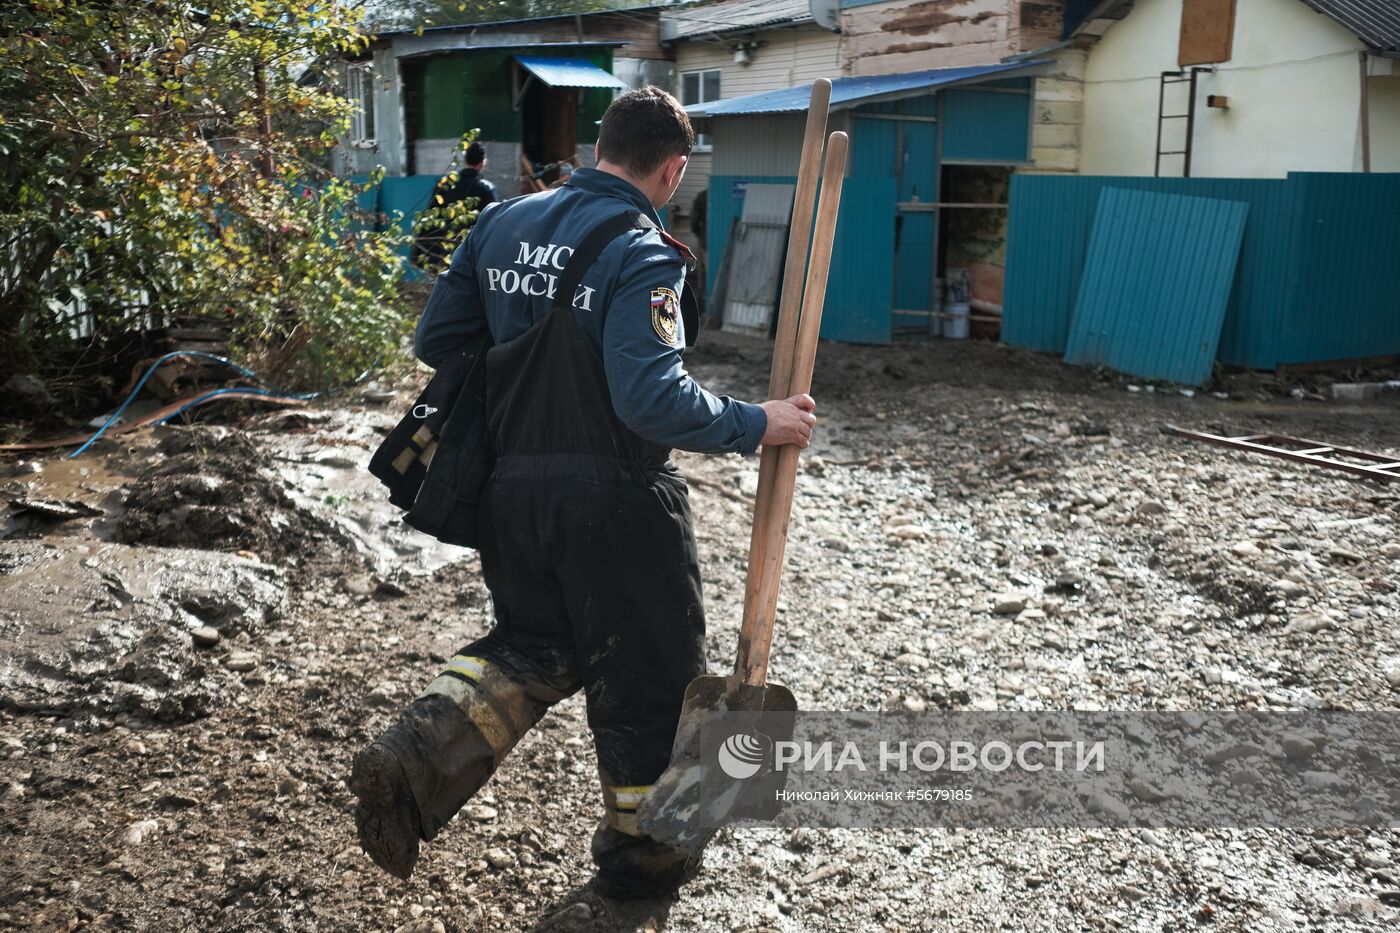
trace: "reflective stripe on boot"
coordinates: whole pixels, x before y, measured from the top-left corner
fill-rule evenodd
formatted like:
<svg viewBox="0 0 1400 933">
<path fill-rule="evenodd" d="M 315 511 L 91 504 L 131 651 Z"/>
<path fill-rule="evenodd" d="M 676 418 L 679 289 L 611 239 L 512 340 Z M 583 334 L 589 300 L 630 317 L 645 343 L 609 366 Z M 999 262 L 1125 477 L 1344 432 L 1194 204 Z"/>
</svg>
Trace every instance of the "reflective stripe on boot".
<svg viewBox="0 0 1400 933">
<path fill-rule="evenodd" d="M 607 823 L 628 836 L 640 837 L 644 834 L 638 829 L 636 810 L 643 797 L 650 791 L 653 785 L 642 785 L 620 786 L 610 785 L 604 774 L 602 784 Z"/>
</svg>

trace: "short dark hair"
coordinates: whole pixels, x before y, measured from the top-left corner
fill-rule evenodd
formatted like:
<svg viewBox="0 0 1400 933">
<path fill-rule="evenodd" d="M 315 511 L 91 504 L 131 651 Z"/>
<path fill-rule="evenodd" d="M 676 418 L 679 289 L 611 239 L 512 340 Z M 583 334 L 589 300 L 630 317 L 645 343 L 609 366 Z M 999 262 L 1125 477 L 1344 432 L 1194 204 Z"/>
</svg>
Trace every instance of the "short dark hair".
<svg viewBox="0 0 1400 933">
<path fill-rule="evenodd" d="M 465 154 L 465 161 L 467 165 L 478 166 L 482 164 L 486 158 L 486 153 L 483 146 L 478 142 L 473 142 L 468 145 Z"/>
<path fill-rule="evenodd" d="M 597 142 L 599 159 L 619 164 L 637 179 L 649 175 L 668 158 L 690 154 L 695 144 L 695 134 L 690 121 L 679 102 L 670 94 L 654 85 L 622 93 L 603 114 Z"/>
</svg>

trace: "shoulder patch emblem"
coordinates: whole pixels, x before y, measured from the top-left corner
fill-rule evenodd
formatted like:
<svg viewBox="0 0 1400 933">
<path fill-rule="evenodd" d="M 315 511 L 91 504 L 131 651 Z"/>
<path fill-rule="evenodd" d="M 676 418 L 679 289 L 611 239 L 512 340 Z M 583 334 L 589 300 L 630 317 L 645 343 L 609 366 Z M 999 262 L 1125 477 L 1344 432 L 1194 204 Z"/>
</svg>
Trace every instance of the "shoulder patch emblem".
<svg viewBox="0 0 1400 933">
<path fill-rule="evenodd" d="M 663 341 L 673 345 L 677 342 L 680 307 L 679 297 L 675 291 L 669 288 L 663 287 L 652 290 L 650 303 L 651 319 L 654 330 Z"/>
</svg>

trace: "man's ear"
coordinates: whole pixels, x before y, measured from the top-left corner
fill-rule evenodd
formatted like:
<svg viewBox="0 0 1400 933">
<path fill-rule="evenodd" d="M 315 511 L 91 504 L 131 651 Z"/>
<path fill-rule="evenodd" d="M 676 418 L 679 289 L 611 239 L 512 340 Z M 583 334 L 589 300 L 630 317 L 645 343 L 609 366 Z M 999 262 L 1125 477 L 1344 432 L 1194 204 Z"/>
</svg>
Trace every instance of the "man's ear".
<svg viewBox="0 0 1400 933">
<path fill-rule="evenodd" d="M 675 185 L 688 163 L 688 156 L 681 155 L 672 158 L 667 164 L 666 169 L 666 173 L 662 178 L 667 187 L 671 187 Z"/>
</svg>

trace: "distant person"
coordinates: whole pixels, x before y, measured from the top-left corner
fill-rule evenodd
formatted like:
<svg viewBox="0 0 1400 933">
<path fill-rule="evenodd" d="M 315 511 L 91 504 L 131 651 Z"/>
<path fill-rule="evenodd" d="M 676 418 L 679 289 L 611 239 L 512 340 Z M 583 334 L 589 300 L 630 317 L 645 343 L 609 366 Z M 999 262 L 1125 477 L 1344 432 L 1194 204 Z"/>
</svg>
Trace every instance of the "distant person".
<svg viewBox="0 0 1400 933">
<path fill-rule="evenodd" d="M 705 236 L 706 236 L 708 193 L 707 189 L 703 189 L 693 198 L 690 226 L 703 251 L 706 245 Z"/>
<path fill-rule="evenodd" d="M 499 199 L 494 185 L 484 177 L 488 162 L 484 148 L 478 142 L 472 142 L 466 149 L 463 168 L 454 174 L 445 175 L 438 183 L 435 189 L 433 206 L 445 207 L 454 203 L 470 200 L 474 201 L 474 209 L 480 211 Z M 416 245 L 414 263 L 424 268 L 436 268 L 445 264 L 448 258 L 441 231 L 436 230 L 419 237 Z"/>
<path fill-rule="evenodd" d="M 439 183 L 435 192 L 442 200 L 442 204 L 446 205 L 468 199 L 476 199 L 475 209 L 479 211 L 499 199 L 494 185 L 483 176 L 488 166 L 488 162 L 484 148 L 480 143 L 473 142 L 466 149 L 464 166 L 456 175 L 455 183 L 451 182 L 452 175 L 445 176 Z"/>
</svg>

